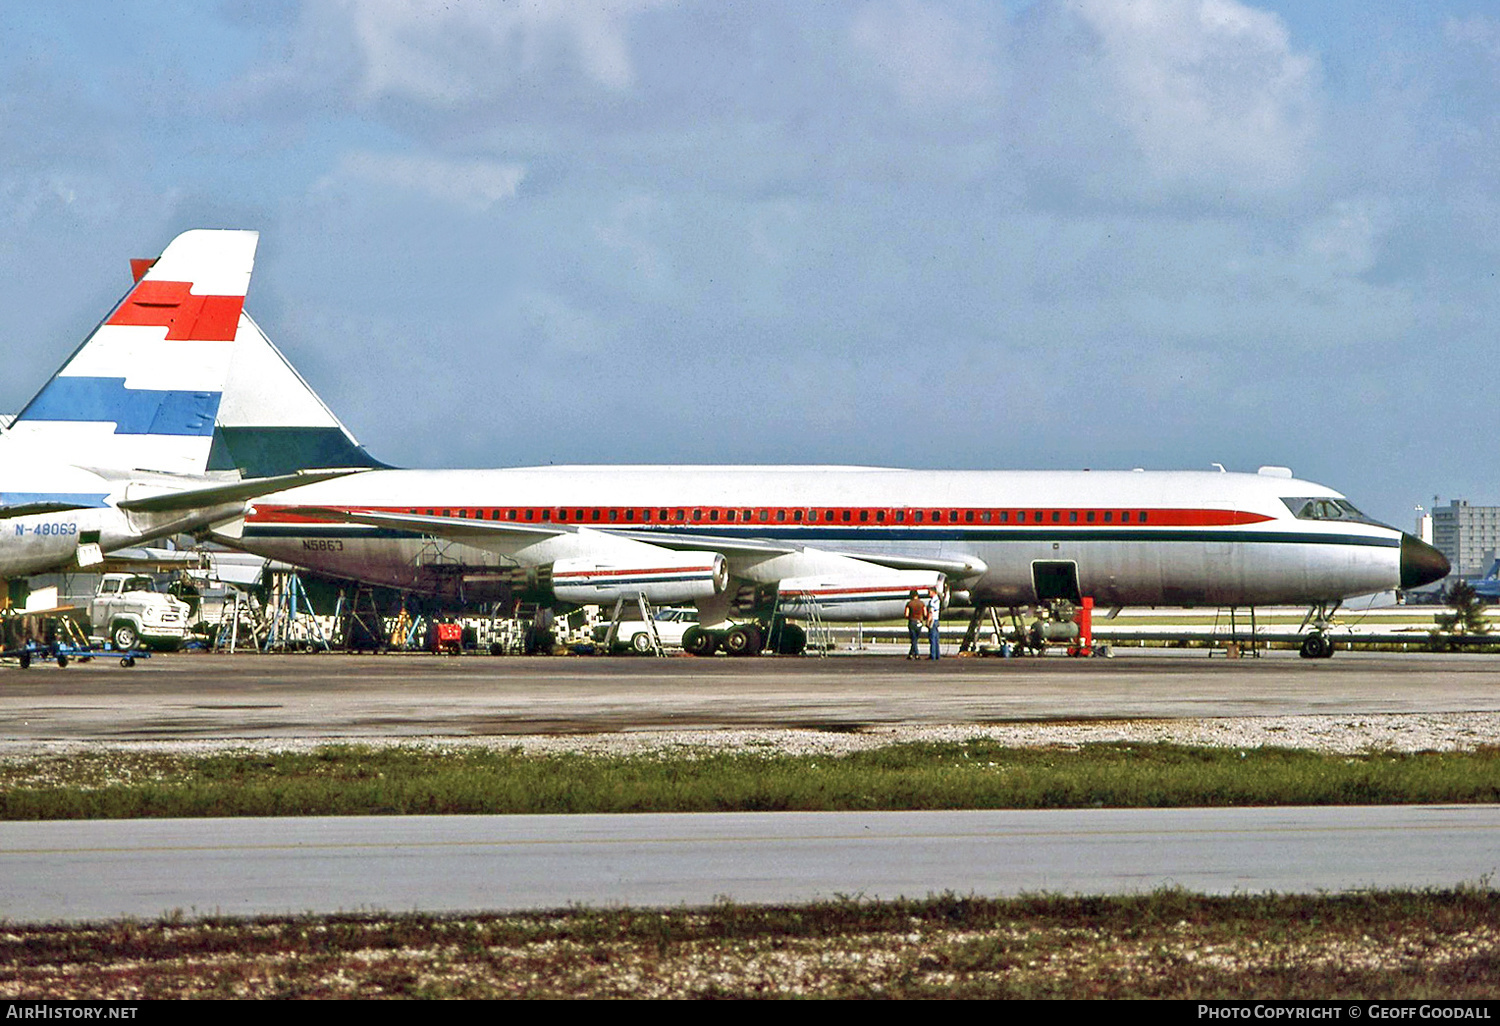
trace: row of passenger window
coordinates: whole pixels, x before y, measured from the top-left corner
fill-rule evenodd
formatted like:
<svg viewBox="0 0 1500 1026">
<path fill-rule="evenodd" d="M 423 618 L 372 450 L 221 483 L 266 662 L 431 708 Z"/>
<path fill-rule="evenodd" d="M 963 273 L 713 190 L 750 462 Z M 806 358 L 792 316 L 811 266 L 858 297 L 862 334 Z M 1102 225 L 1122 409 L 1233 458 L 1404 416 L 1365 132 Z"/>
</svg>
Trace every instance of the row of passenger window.
<svg viewBox="0 0 1500 1026">
<path fill-rule="evenodd" d="M 833 508 L 804 509 L 772 508 L 569 508 L 458 509 L 412 508 L 410 513 L 436 516 L 529 522 L 740 523 L 853 523 L 900 524 L 979 523 L 985 524 L 1066 523 L 1148 523 L 1148 511 L 1084 510 L 903 509 Z"/>
</svg>

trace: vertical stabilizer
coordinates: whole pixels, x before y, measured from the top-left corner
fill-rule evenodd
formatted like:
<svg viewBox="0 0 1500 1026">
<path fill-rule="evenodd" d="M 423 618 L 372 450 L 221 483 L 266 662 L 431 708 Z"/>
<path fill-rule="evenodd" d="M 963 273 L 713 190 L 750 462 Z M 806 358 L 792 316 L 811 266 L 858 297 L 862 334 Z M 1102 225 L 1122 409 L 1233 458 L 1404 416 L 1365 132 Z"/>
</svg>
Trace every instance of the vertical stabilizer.
<svg viewBox="0 0 1500 1026">
<path fill-rule="evenodd" d="M 118 305 L 20 413 L 6 435 L 6 451 L 74 465 L 127 470 L 140 469 L 200 475 L 207 467 L 215 420 L 230 372 L 258 240 L 254 231 L 196 230 L 178 235 Z"/>
<path fill-rule="evenodd" d="M 382 468 L 387 465 L 372 458 L 250 317 L 243 313 L 231 375 L 218 414 L 209 463 L 209 470 L 239 470 L 247 477 L 274 476 L 308 469 L 359 467 Z"/>
</svg>

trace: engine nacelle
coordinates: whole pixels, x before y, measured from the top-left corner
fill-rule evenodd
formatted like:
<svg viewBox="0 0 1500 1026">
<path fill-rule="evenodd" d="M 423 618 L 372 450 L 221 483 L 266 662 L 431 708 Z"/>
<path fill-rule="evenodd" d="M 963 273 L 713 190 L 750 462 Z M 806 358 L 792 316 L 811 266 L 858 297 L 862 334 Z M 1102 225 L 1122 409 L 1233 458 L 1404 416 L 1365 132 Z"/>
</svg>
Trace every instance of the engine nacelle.
<svg viewBox="0 0 1500 1026">
<path fill-rule="evenodd" d="M 914 570 L 885 570 L 871 573 L 814 575 L 784 579 L 778 584 L 779 611 L 790 617 L 809 616 L 815 610 L 822 620 L 847 622 L 902 618 L 911 593 L 915 590 L 924 601 L 934 590 L 943 592 L 945 577 L 939 572 Z"/>
<path fill-rule="evenodd" d="M 552 588 L 558 600 L 574 604 L 608 604 L 620 599 L 632 600 L 641 595 L 653 605 L 686 603 L 709 598 L 724 591 L 728 582 L 727 562 L 722 554 L 703 551 L 675 551 L 662 549 L 655 553 L 640 555 L 632 553 L 629 559 L 609 558 L 569 558 L 557 560 L 552 566 Z"/>
</svg>

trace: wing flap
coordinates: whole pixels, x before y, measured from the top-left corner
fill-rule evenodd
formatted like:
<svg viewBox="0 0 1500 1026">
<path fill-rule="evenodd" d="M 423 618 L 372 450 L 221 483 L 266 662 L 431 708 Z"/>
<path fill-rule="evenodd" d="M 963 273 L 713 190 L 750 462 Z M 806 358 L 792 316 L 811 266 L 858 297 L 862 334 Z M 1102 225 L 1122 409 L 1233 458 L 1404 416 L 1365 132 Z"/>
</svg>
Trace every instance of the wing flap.
<svg viewBox="0 0 1500 1026">
<path fill-rule="evenodd" d="M 519 541 L 529 539 L 541 540 L 579 531 L 575 525 L 552 523 L 522 523 L 376 511 L 308 506 L 287 507 L 282 512 L 312 519 L 345 522 L 387 529 L 428 534 L 456 541 L 478 541 L 502 538 Z"/>
<path fill-rule="evenodd" d="M 706 549 L 721 552 L 730 558 L 755 559 L 802 552 L 822 552 L 896 570 L 930 570 L 957 578 L 980 576 L 988 570 L 987 564 L 977 556 L 963 555 L 954 557 L 914 556 L 793 545 L 776 541 L 694 535 L 683 535 L 653 531 L 611 531 L 610 533 L 672 549 Z"/>
</svg>

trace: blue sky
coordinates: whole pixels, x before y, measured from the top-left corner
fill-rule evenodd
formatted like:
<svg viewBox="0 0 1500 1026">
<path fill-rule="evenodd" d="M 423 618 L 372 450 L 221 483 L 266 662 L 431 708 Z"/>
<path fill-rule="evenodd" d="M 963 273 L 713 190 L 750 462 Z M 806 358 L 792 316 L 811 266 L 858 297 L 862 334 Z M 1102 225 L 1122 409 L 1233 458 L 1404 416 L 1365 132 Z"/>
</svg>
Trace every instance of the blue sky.
<svg viewBox="0 0 1500 1026">
<path fill-rule="evenodd" d="M 187 227 L 254 227 L 263 233 L 249 309 L 371 451 L 396 464 L 433 467 L 578 462 L 830 462 L 965 468 L 1233 468 L 1285 463 L 1399 525 L 1434 495 L 1500 502 L 1500 457 L 1488 434 L 1500 234 L 1500 13 L 1479 2 L 1249 3 L 1221 0 L 724 4 L 627 0 L 420 3 L 234 2 L 7 5 L 0 13 L 0 346 L 0 409 L 17 410 L 126 286 L 128 257 L 150 255 Z"/>
</svg>

